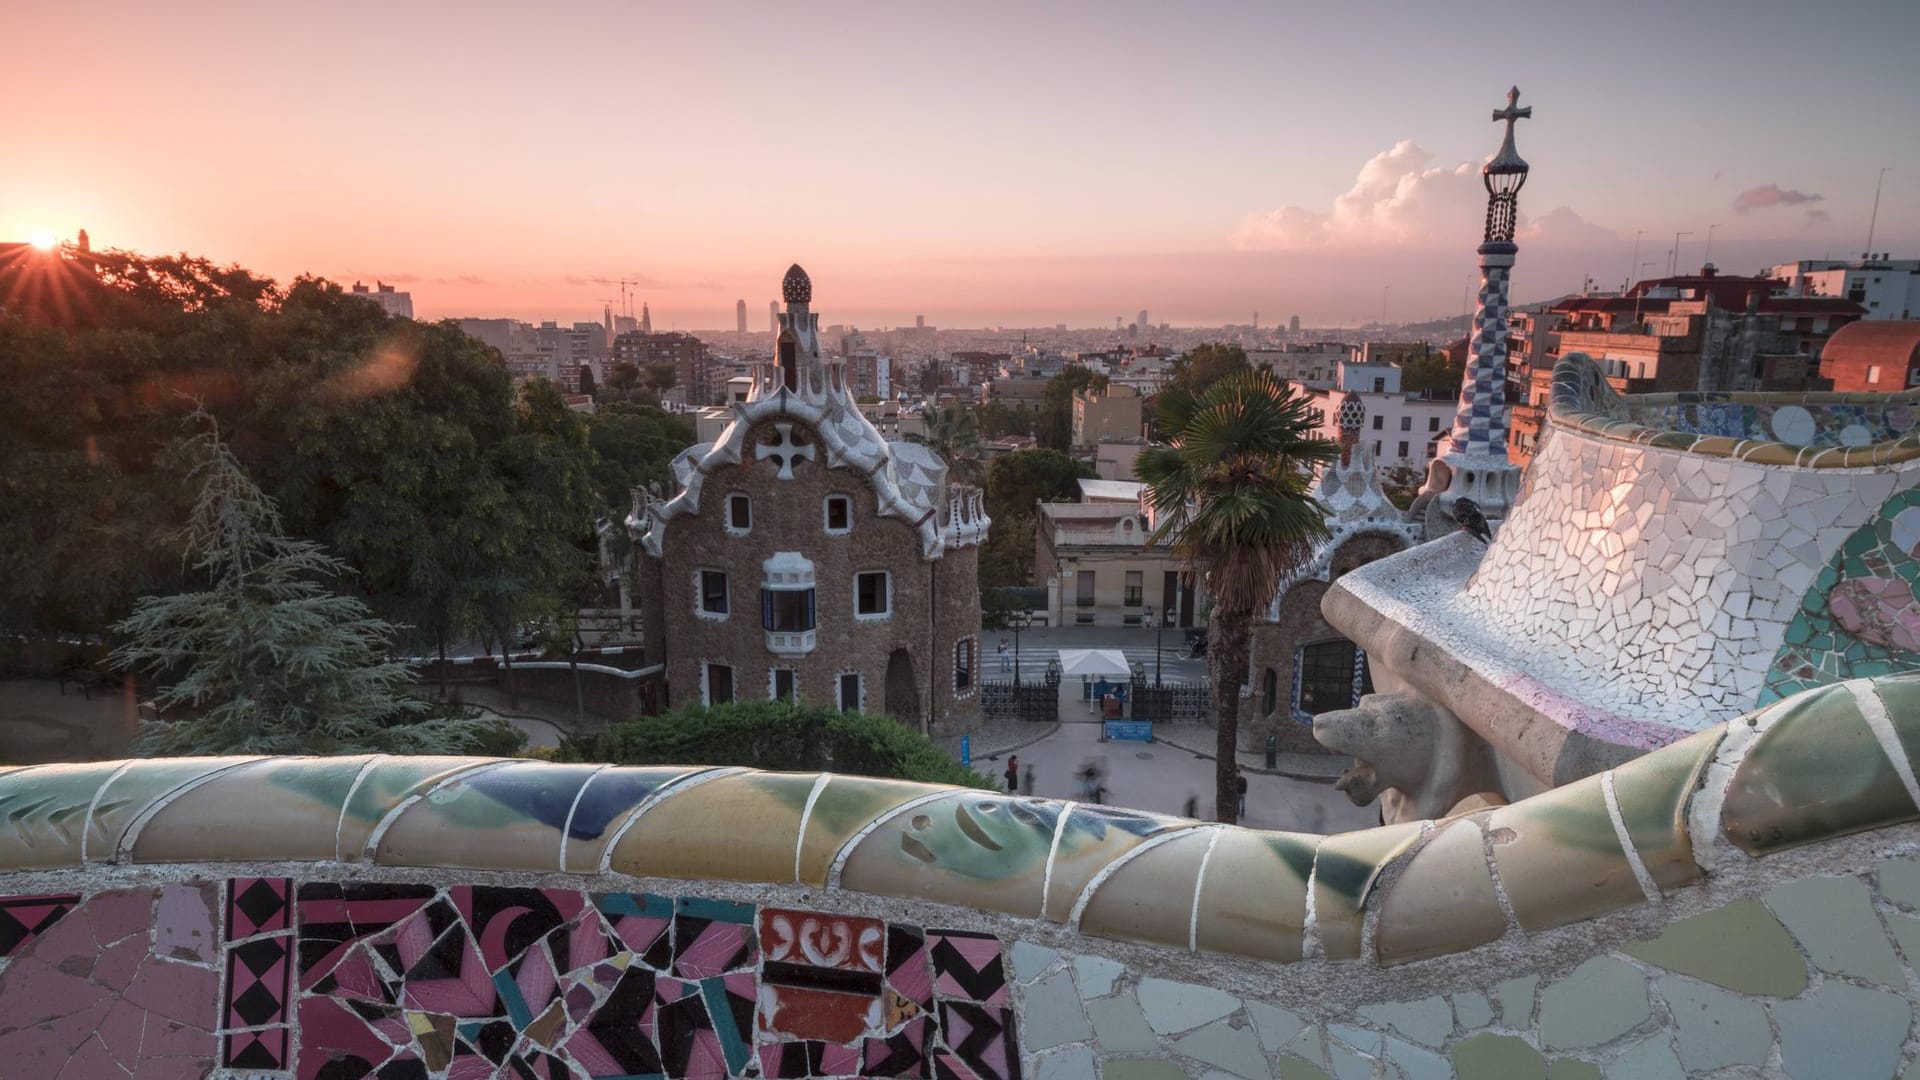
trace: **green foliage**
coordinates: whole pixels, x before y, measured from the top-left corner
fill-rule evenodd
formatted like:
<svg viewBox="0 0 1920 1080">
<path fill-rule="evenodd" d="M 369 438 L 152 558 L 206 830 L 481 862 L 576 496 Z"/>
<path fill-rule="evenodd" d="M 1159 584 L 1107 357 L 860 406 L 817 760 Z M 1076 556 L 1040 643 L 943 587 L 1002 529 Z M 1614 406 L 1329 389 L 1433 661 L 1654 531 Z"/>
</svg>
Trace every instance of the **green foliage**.
<svg viewBox="0 0 1920 1080">
<path fill-rule="evenodd" d="M 1018 451 L 1000 456 L 989 464 L 985 484 L 987 507 L 992 523 L 988 540 L 981 550 L 978 577 L 983 586 L 1024 585 L 1030 580 L 1035 549 L 1036 503 L 1043 500 L 1077 501 L 1079 479 L 1095 476 L 1092 467 L 1051 448 Z"/>
<path fill-rule="evenodd" d="M 1382 479 L 1382 491 L 1393 505 L 1402 510 L 1408 509 L 1424 483 L 1424 474 L 1417 469 L 1406 466 L 1394 466 L 1387 469 Z"/>
<path fill-rule="evenodd" d="M 111 656 L 115 667 L 149 672 L 167 680 L 155 699 L 163 710 L 181 709 L 184 719 L 144 722 L 133 750 L 146 755 L 349 753 L 459 753 L 477 749 L 498 733 L 470 717 L 430 711 L 426 703 L 406 694 L 410 674 L 404 665 L 387 659 L 394 626 L 373 617 L 361 601 L 328 591 L 317 579 L 342 575 L 348 567 L 314 543 L 285 536 L 278 511 L 212 430 L 191 438 L 180 450 L 200 488 L 184 539 L 195 573 L 208 583 L 202 591 L 140 598 L 132 615 L 114 628 L 127 639 Z"/>
<path fill-rule="evenodd" d="M 1266 369 L 1229 375 L 1197 394 L 1161 404 L 1168 445 L 1149 447 L 1136 460 L 1136 472 L 1147 485 L 1159 522 L 1151 542 L 1169 542 L 1190 568 L 1201 574 L 1215 605 L 1210 616 L 1209 664 L 1214 688 L 1217 740 L 1216 804 L 1222 821 L 1235 821 L 1239 692 L 1244 681 L 1254 612 L 1269 602 L 1282 576 L 1307 558 L 1314 542 L 1326 537 L 1325 510 L 1308 495 L 1312 466 L 1337 459 L 1337 444 L 1318 437 L 1307 402 Z"/>
<path fill-rule="evenodd" d="M 980 436 L 971 410 L 958 404 L 950 404 L 929 411 L 924 415 L 925 433 L 911 438 L 927 446 L 947 464 L 950 475 L 959 480 L 970 480 L 978 470 Z"/>
<path fill-rule="evenodd" d="M 696 764 L 749 767 L 782 771 L 822 771 L 993 789 L 994 783 L 958 763 L 924 737 L 888 717 L 841 712 L 819 704 L 755 701 L 711 707 L 693 707 L 611 726 L 608 732 L 564 745 L 558 757 L 563 760 L 623 764 Z"/>
<path fill-rule="evenodd" d="M 1101 391 L 1107 387 L 1109 380 L 1106 376 L 1082 365 L 1068 365 L 1059 375 L 1052 377 L 1043 391 L 1041 400 L 1042 426 L 1036 435 L 1043 446 L 1060 451 L 1072 449 L 1072 403 L 1074 395 L 1083 390 Z"/>
<path fill-rule="evenodd" d="M 1046 500 L 1078 501 L 1078 480 L 1096 476 L 1092 466 L 1053 449 L 1032 449 L 1008 453 L 993 460 L 987 470 L 985 487 L 988 513 L 996 522 L 1002 518 L 1033 517 L 1036 502 Z"/>
<path fill-rule="evenodd" d="M 1024 405 L 1012 406 L 1000 401 L 992 401 L 977 407 L 973 410 L 977 427 L 982 438 L 991 439 L 1007 436 L 1038 436 L 1043 413 Z"/>
<path fill-rule="evenodd" d="M 183 257 L 150 259 L 121 251 L 57 260 L 59 303 L 8 299 L 0 313 L 0 354 L 8 358 L 13 409 L 0 429 L 0 613 L 7 629 L 35 636 L 100 634 L 131 610 L 135 596 L 190 588 L 176 541 L 193 500 L 185 464 L 162 450 L 181 435 L 181 417 L 198 403 L 217 419 L 231 453 L 279 507 L 288 536 L 317 543 L 359 570 L 349 584 L 379 617 L 413 625 L 416 635 L 432 643 L 499 621 L 503 609 L 545 607 L 570 594 L 586 567 L 597 498 L 584 421 L 547 385 L 519 394 L 495 353 L 453 326 L 400 320 L 322 280 L 299 278 L 283 291 L 241 269 Z M 0 297 L 20 297 L 25 270 L 0 264 Z"/>
<path fill-rule="evenodd" d="M 1199 399 L 1218 381 L 1253 370 L 1251 364 L 1241 346 L 1210 343 L 1199 346 L 1175 360 L 1169 381 L 1154 398 L 1153 435 L 1165 440 L 1179 430 L 1185 416 L 1190 414 Z"/>
<path fill-rule="evenodd" d="M 588 418 L 589 444 L 596 455 L 591 474 L 602 511 L 615 520 L 622 520 L 630 507 L 632 489 L 655 482 L 671 489 L 670 464 L 674 456 L 696 442 L 696 425 L 690 417 L 668 413 L 649 405 L 623 402 L 604 407 Z"/>
<path fill-rule="evenodd" d="M 1442 399 L 1456 395 L 1460 389 L 1465 369 L 1464 361 L 1450 361 L 1444 352 L 1431 352 L 1422 356 L 1410 358 L 1401 362 L 1403 392 Z"/>
</svg>

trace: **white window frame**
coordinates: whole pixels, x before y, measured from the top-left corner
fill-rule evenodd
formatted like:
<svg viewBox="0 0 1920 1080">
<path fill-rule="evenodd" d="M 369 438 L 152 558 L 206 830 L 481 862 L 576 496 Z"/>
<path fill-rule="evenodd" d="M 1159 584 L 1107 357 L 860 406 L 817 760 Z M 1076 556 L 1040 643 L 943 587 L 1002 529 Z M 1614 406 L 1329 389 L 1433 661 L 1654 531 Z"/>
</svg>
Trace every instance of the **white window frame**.
<svg viewBox="0 0 1920 1080">
<path fill-rule="evenodd" d="M 824 532 L 828 535 L 846 535 L 852 532 L 854 520 L 854 506 L 852 497 L 844 494 L 829 494 L 822 501 L 822 520 Z M 830 521 L 830 507 L 835 500 L 845 501 L 846 509 L 846 528 L 832 528 Z"/>
<path fill-rule="evenodd" d="M 694 611 L 697 617 L 711 621 L 722 622 L 729 620 L 731 615 L 731 577 L 727 571 L 712 567 L 695 568 L 693 581 L 695 598 Z M 726 583 L 725 594 L 727 611 L 715 612 L 708 610 L 705 606 L 704 576 L 710 573 L 721 574 Z"/>
<path fill-rule="evenodd" d="M 750 534 L 752 530 L 754 513 L 751 496 L 744 492 L 729 492 L 723 502 L 723 514 L 722 525 L 725 532 L 732 536 L 744 536 Z M 734 525 L 732 511 L 735 499 L 744 500 L 746 507 L 747 526 L 742 527 Z"/>
<path fill-rule="evenodd" d="M 867 698 L 867 688 L 864 673 L 858 669 L 843 669 L 835 673 L 834 682 L 834 704 L 839 711 L 864 712 Z M 856 680 L 856 698 L 853 709 L 847 709 L 841 694 L 843 680 L 850 675 Z"/>
<path fill-rule="evenodd" d="M 872 569 L 855 572 L 853 583 L 853 610 L 856 621 L 869 622 L 890 619 L 893 613 L 892 601 L 893 597 L 891 572 L 885 569 Z M 860 611 L 860 579 L 867 574 L 878 574 L 883 577 L 884 587 L 884 607 L 879 613 L 864 613 Z"/>
<path fill-rule="evenodd" d="M 720 704 L 739 702 L 739 690 L 738 673 L 732 664 L 715 659 L 703 658 L 700 662 L 700 688 L 702 704 L 709 707 Z M 711 669 L 716 667 L 727 668 L 732 675 L 731 682 L 732 696 L 728 702 L 713 702 L 710 681 Z"/>
<path fill-rule="evenodd" d="M 780 701 L 776 684 L 780 672 L 786 672 L 791 678 L 792 685 L 791 692 L 791 702 L 797 705 L 800 701 L 800 688 L 797 669 L 791 666 L 783 665 L 775 665 L 769 668 L 767 687 L 768 701 Z"/>
</svg>

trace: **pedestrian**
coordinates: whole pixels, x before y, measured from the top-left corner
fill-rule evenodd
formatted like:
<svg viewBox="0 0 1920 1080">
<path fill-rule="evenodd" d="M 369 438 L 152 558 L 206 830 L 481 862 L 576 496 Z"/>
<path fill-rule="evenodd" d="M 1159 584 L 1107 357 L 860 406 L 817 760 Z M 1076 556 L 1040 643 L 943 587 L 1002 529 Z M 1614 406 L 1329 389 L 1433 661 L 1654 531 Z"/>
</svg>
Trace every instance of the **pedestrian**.
<svg viewBox="0 0 1920 1080">
<path fill-rule="evenodd" d="M 1036 795 L 1035 776 L 1034 768 L 1030 763 L 1025 766 L 1023 782 L 1023 790 L 1030 797 Z"/>
<path fill-rule="evenodd" d="M 1236 779 L 1238 798 L 1238 817 L 1244 818 L 1246 811 L 1246 804 L 1248 788 L 1248 782 L 1244 773 L 1240 773 Z"/>
<path fill-rule="evenodd" d="M 1018 793 L 1020 776 L 1017 755 L 1010 755 L 1005 770 L 1007 789 L 1008 793 Z"/>
<path fill-rule="evenodd" d="M 1005 672 L 1011 670 L 1011 658 L 1006 640 L 1003 638 L 999 640 L 998 651 L 1000 663 L 1000 671 Z"/>
<path fill-rule="evenodd" d="M 1197 794 L 1190 792 L 1185 801 L 1183 806 L 1182 815 L 1189 819 L 1193 819 L 1197 818 L 1198 806 L 1198 799 Z"/>
</svg>

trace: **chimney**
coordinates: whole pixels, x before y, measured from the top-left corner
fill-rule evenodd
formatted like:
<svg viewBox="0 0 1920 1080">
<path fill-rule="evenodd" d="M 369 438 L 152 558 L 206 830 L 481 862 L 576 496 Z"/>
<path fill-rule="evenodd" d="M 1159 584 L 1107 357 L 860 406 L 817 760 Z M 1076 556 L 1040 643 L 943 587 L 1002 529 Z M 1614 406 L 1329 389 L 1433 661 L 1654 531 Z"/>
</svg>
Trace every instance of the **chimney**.
<svg viewBox="0 0 1920 1080">
<path fill-rule="evenodd" d="M 1756 288 L 1749 290 L 1747 296 L 1746 315 L 1752 316 L 1757 314 L 1763 297 L 1763 290 Z"/>
</svg>

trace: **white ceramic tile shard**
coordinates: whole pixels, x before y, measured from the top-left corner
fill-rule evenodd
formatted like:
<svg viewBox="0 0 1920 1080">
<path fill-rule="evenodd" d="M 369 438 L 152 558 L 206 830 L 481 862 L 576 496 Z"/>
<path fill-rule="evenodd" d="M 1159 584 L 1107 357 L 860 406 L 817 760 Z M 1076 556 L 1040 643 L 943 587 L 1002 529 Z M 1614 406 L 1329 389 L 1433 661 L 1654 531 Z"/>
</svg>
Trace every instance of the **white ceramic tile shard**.
<svg viewBox="0 0 1920 1080">
<path fill-rule="evenodd" d="M 1618 442 L 1559 427 L 1531 463 L 1526 492 L 1487 549 L 1449 537 L 1409 554 L 1353 570 L 1341 585 L 1394 622 L 1408 625 L 1487 677 L 1532 701 L 1558 697 L 1601 715 L 1695 732 L 1754 708 L 1804 593 L 1854 530 L 1872 519 L 1890 495 L 1920 483 L 1920 463 L 1846 470 L 1774 466 Z M 1776 409 L 1773 424 L 1800 424 L 1793 414 Z M 1908 531 L 1920 538 L 1920 513 Z"/>
</svg>

